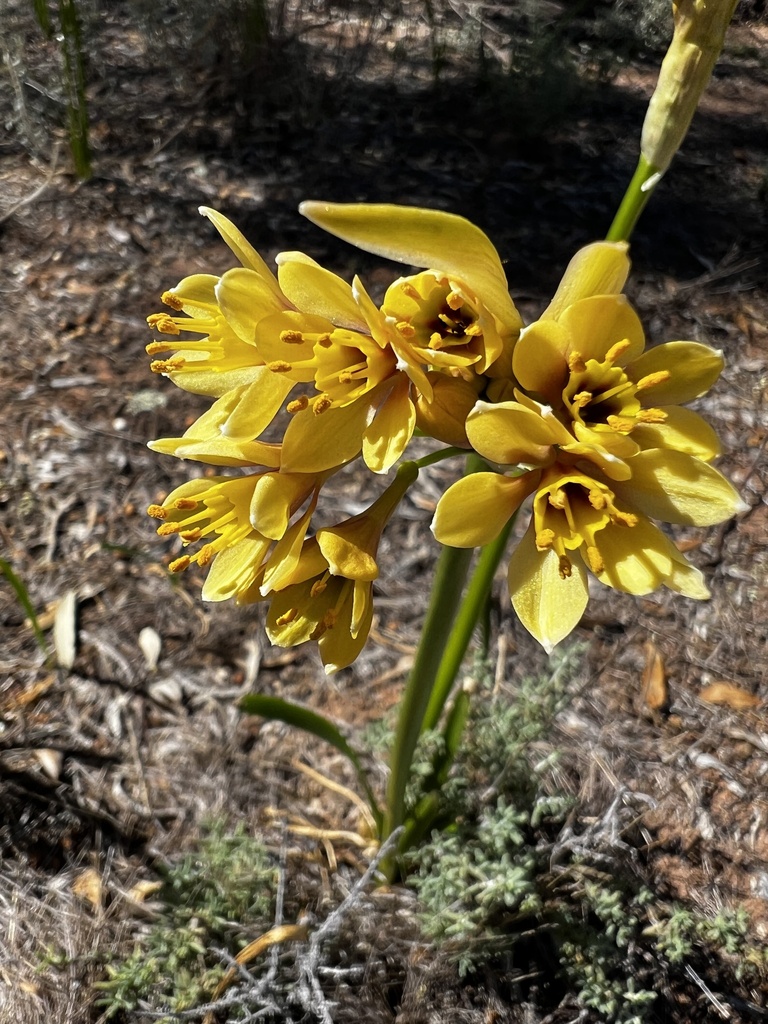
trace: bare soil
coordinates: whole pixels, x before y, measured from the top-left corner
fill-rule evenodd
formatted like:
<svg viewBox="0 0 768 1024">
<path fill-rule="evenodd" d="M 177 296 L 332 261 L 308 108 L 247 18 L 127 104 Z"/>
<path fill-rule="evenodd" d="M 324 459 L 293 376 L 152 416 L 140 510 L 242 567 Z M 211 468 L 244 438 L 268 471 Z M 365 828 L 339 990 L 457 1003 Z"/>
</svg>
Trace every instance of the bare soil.
<svg viewBox="0 0 768 1024">
<path fill-rule="evenodd" d="M 307 226 L 295 210 L 303 198 L 402 202 L 451 209 L 483 226 L 503 256 L 513 296 L 529 319 L 543 306 L 573 250 L 603 233 L 632 170 L 653 67 L 638 66 L 605 80 L 569 79 L 567 107 L 549 120 L 530 97 L 454 71 L 434 90 L 428 65 L 403 81 L 389 58 L 334 78 L 333 28 L 282 44 L 237 78 L 199 42 L 177 61 L 169 44 L 132 24 L 130 5 L 114 4 L 92 20 L 90 105 L 95 172 L 88 182 L 76 181 L 39 85 L 52 80 L 56 45 L 42 41 L 21 4 L 5 3 L 23 53 L 28 118 L 43 139 L 25 133 L 10 88 L 0 96 L 0 112 L 12 129 L 0 142 L 0 222 L 4 335 L 0 413 L 0 553 L 24 582 L 46 630 L 66 594 L 76 594 L 77 654 L 71 671 L 47 668 L 13 590 L 0 580 L 0 849 L 0 1018 L 4 1021 L 97 1021 L 91 984 L 102 969 L 98 950 L 122 948 L 141 910 L 125 896 L 155 863 L 195 844 L 202 819 L 215 814 L 246 822 L 278 850 L 288 822 L 355 832 L 357 809 L 296 769 L 298 759 L 351 786 L 346 765 L 320 745 L 281 726 L 242 718 L 234 703 L 246 691 L 291 696 L 343 722 L 353 735 L 394 707 L 416 643 L 436 550 L 427 525 L 450 470 L 426 471 L 385 540 L 377 616 L 370 644 L 354 667 L 328 679 L 312 651 L 273 649 L 262 632 L 260 610 L 200 602 L 200 574 L 168 575 L 171 553 L 143 512 L 190 475 L 189 465 L 147 451 L 147 440 L 179 434 L 205 406 L 148 370 L 146 315 L 159 309 L 159 294 L 187 274 L 227 270 L 232 257 L 196 208 L 211 204 L 235 221 L 266 257 L 297 247 L 346 276 L 358 270 L 375 291 L 398 273 Z M 663 592 L 639 600 L 597 587 L 575 639 L 584 644 L 582 667 L 556 732 L 583 827 L 600 820 L 617 798 L 646 808 L 634 823 L 642 871 L 658 894 L 704 910 L 745 905 L 756 944 L 768 941 L 768 553 L 768 320 L 766 218 L 768 198 L 768 30 L 759 24 L 737 26 L 686 143 L 636 231 L 630 292 L 653 343 L 685 337 L 723 348 L 727 371 L 698 407 L 719 430 L 726 451 L 719 464 L 751 508 L 736 520 L 710 530 L 676 531 L 675 539 L 707 576 L 713 599 L 700 604 Z M 417 960 L 438 961 L 392 927 L 392 975 L 375 977 L 377 1021 L 542 1020 L 491 983 L 423 980 Z M 370 854 L 343 838 L 292 840 L 292 856 L 313 866 L 317 913 L 363 870 Z M 664 1019 L 708 1021 L 765 1019 L 768 990 L 728 994 L 716 976 L 677 994 Z M 514 620 L 500 579 L 494 615 L 497 681 L 511 696 L 521 675 L 547 672 L 547 658 Z M 352 513 L 375 491 L 375 481 L 349 471 L 329 496 L 328 516 Z M 660 657 L 669 690 L 655 708 L 642 688 L 649 651 Z M 39 968 L 47 941 L 69 948 L 73 963 L 61 973 Z M 143 653 L 139 637 L 149 627 L 162 641 L 156 666 Z M 75 885 L 88 868 L 100 881 L 95 895 Z M 723 704 L 704 699 L 713 683 L 728 683 Z M 551 1020 L 577 1019 L 574 1008 Z"/>
</svg>

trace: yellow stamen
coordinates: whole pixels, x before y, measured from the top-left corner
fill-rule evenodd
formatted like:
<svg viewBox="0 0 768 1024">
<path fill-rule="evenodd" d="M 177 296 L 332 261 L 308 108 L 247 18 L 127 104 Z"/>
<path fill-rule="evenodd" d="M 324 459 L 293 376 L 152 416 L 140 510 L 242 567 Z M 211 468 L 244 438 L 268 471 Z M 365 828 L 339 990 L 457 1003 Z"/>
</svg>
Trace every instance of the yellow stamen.
<svg viewBox="0 0 768 1024">
<path fill-rule="evenodd" d="M 309 406 L 309 400 L 307 396 L 301 396 L 289 402 L 286 407 L 287 412 L 292 415 L 304 410 Z"/>
<path fill-rule="evenodd" d="M 416 330 L 413 325 L 405 321 L 401 321 L 396 324 L 397 329 L 404 338 L 411 338 L 416 334 Z"/>
<path fill-rule="evenodd" d="M 317 344 L 324 348 L 329 348 L 333 345 L 332 339 L 330 334 L 324 333 L 317 338 Z"/>
<path fill-rule="evenodd" d="M 401 287 L 402 291 L 405 296 L 415 301 L 420 303 L 422 299 L 421 295 L 413 285 L 407 282 L 402 282 Z"/>
<path fill-rule="evenodd" d="M 171 573 L 178 573 L 186 570 L 191 563 L 192 559 L 189 555 L 185 555 L 170 563 L 168 568 Z"/>
<path fill-rule="evenodd" d="M 584 391 L 578 393 L 573 396 L 572 403 L 575 407 L 579 409 L 583 408 L 591 402 L 593 398 L 593 394 L 588 391 Z"/>
<path fill-rule="evenodd" d="M 184 367 L 185 361 L 183 357 L 175 357 L 169 360 L 155 360 L 150 363 L 150 370 L 155 373 L 169 373 L 179 371 Z"/>
<path fill-rule="evenodd" d="M 292 368 L 292 364 L 283 360 L 276 360 L 266 364 L 269 370 L 275 373 L 281 373 L 290 371 Z"/>
<path fill-rule="evenodd" d="M 483 335 L 483 330 L 481 326 L 477 323 L 473 323 L 464 328 L 464 334 L 469 338 L 481 336 Z"/>
<path fill-rule="evenodd" d="M 669 415 L 661 409 L 657 408 L 650 408 L 639 411 L 637 418 L 641 423 L 662 423 L 666 421 Z"/>
<path fill-rule="evenodd" d="M 582 355 L 577 351 L 572 351 L 568 358 L 568 364 L 569 370 L 573 373 L 583 373 L 587 369 Z"/>
<path fill-rule="evenodd" d="M 446 303 L 449 307 L 451 309 L 455 311 L 461 308 L 464 303 L 463 297 L 455 291 L 450 291 L 446 298 Z"/>
<path fill-rule="evenodd" d="M 173 335 L 180 335 L 180 329 L 175 320 L 168 314 L 164 312 L 160 312 L 147 317 L 147 322 L 150 328 L 158 330 L 161 333 Z"/>
<path fill-rule="evenodd" d="M 276 625 L 281 626 L 290 624 L 298 616 L 298 609 L 294 607 L 290 609 L 276 619 Z"/>
<path fill-rule="evenodd" d="M 636 390 L 639 391 L 667 382 L 671 376 L 670 372 L 666 370 L 661 370 L 647 375 L 639 380 L 636 385 Z"/>
<path fill-rule="evenodd" d="M 182 524 L 178 523 L 169 523 L 165 522 L 157 530 L 157 534 L 162 537 L 169 536 L 179 533 L 182 528 Z"/>
<path fill-rule="evenodd" d="M 183 302 L 178 296 L 171 291 L 165 291 L 161 297 L 161 302 L 174 310 L 179 311 L 183 309 Z"/>
<path fill-rule="evenodd" d="M 280 335 L 280 341 L 287 344 L 298 344 L 303 342 L 304 338 L 301 332 L 294 330 L 283 330 Z"/>
<path fill-rule="evenodd" d="M 197 508 L 199 503 L 196 499 L 188 498 L 179 498 L 174 501 L 174 507 L 178 510 L 192 510 Z"/>
<path fill-rule="evenodd" d="M 623 434 L 629 434 L 636 424 L 633 420 L 614 415 L 609 415 L 606 421 L 608 425 L 615 432 Z"/>
<path fill-rule="evenodd" d="M 216 550 L 213 544 L 206 544 L 199 552 L 197 556 L 197 562 L 200 567 L 204 567 L 210 563 L 216 553 Z"/>
<path fill-rule="evenodd" d="M 201 529 L 197 528 L 187 530 L 180 531 L 180 538 L 186 543 L 192 543 L 200 540 L 202 533 Z"/>
<path fill-rule="evenodd" d="M 587 556 L 591 570 L 596 575 L 604 571 L 604 563 L 599 551 L 596 546 L 587 546 Z"/>
<path fill-rule="evenodd" d="M 347 385 L 353 383 L 354 379 L 353 374 L 348 370 L 343 370 L 338 375 L 338 380 L 340 384 Z"/>
<path fill-rule="evenodd" d="M 599 511 L 605 509 L 607 505 L 607 500 L 605 494 L 596 487 L 588 492 L 588 499 L 593 508 Z"/>
<path fill-rule="evenodd" d="M 327 588 L 327 583 L 321 579 L 316 581 L 313 585 L 310 590 L 310 597 L 315 598 L 323 593 Z"/>
<path fill-rule="evenodd" d="M 615 525 L 633 527 L 637 525 L 638 517 L 634 514 L 621 512 L 615 509 L 611 509 L 611 520 Z"/>
<path fill-rule="evenodd" d="M 553 530 L 546 528 L 541 530 L 536 534 L 535 541 L 538 550 L 544 550 L 552 547 L 555 539 L 555 534 Z"/>
<path fill-rule="evenodd" d="M 326 392 L 317 397 L 312 404 L 314 414 L 319 415 L 331 408 L 333 403 L 330 397 Z"/>
<path fill-rule="evenodd" d="M 548 498 L 548 503 L 555 508 L 560 510 L 564 509 L 567 501 L 564 489 L 560 488 L 554 492 L 549 491 Z"/>
<path fill-rule="evenodd" d="M 622 355 L 629 349 L 631 342 L 630 344 L 629 338 L 616 343 L 610 348 L 605 357 L 605 362 L 612 365 Z"/>
<path fill-rule="evenodd" d="M 438 332 L 434 332 L 430 337 L 429 343 L 429 347 L 434 350 L 441 350 L 443 346 L 443 340 L 441 336 Z"/>
<path fill-rule="evenodd" d="M 561 579 L 566 579 L 571 577 L 572 573 L 572 566 L 571 562 L 567 556 L 561 554 L 559 561 L 559 574 Z"/>
<path fill-rule="evenodd" d="M 151 504 L 147 509 L 147 514 L 152 517 L 157 519 L 164 520 L 168 517 L 168 510 L 162 506 L 157 504 Z"/>
</svg>

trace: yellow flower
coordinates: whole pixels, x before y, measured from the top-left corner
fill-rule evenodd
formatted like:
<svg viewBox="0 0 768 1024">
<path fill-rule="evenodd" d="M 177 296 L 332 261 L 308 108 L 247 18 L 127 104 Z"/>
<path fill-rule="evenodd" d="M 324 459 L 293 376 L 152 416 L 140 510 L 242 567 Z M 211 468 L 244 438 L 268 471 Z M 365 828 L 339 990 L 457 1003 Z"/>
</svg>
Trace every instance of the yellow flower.
<svg viewBox="0 0 768 1024">
<path fill-rule="evenodd" d="M 315 471 L 353 459 L 362 450 L 364 461 L 374 472 L 386 472 L 402 455 L 419 420 L 422 427 L 440 430 L 433 436 L 466 442 L 459 410 L 468 411 L 467 387 L 451 389 L 459 407 L 449 414 L 444 406 L 449 390 L 434 380 L 440 373 L 474 387 L 478 377 L 509 356 L 522 323 L 509 295 L 499 256 L 485 234 L 465 219 L 442 212 L 395 206 L 303 203 L 301 209 L 313 222 L 369 251 L 430 269 L 396 281 L 388 290 L 382 308 L 377 309 L 357 277 L 350 288 L 297 253 L 280 256 L 279 281 L 285 292 L 305 311 L 330 316 L 332 305 L 341 312 L 332 323 L 308 333 L 292 329 L 287 322 L 279 337 L 282 348 L 276 346 L 274 331 L 259 345 L 270 366 L 284 364 L 287 373 L 304 373 L 310 367 L 319 396 L 293 403 L 293 419 L 282 442 L 284 465 L 295 471 Z M 301 351 L 309 343 L 311 357 Z"/>
<path fill-rule="evenodd" d="M 182 572 L 194 562 L 201 567 L 211 566 L 202 594 L 204 600 L 219 601 L 235 597 L 239 604 L 254 599 L 248 596 L 261 584 L 273 544 L 281 541 L 288 531 L 291 518 L 310 496 L 312 510 L 325 477 L 265 472 L 241 477 L 213 477 L 189 481 L 174 490 L 161 505 L 150 505 L 147 514 L 162 521 L 157 533 L 161 536 L 179 536 L 184 548 L 203 543 L 194 554 L 186 553 L 169 564 L 170 572 Z"/>
<path fill-rule="evenodd" d="M 706 392 L 723 368 L 721 354 L 695 342 L 672 342 L 647 351 L 640 321 L 620 292 L 629 266 L 624 244 L 598 243 L 581 251 L 572 261 L 550 306 L 538 321 L 522 331 L 512 357 L 514 400 L 477 403 L 466 419 L 467 438 L 482 457 L 516 474 L 479 473 L 456 482 L 439 500 L 432 528 L 439 542 L 464 548 L 490 542 L 529 494 L 534 493 L 531 526 L 511 559 L 508 583 L 513 604 L 523 624 L 549 650 L 575 627 L 588 601 L 587 569 L 613 588 L 644 595 L 663 584 L 692 598 L 709 596 L 701 574 L 688 563 L 652 520 L 702 526 L 719 522 L 745 508 L 733 488 L 709 463 L 720 451 L 715 433 L 698 414 L 677 406 Z"/>
<path fill-rule="evenodd" d="M 275 278 L 263 260 L 231 222 L 218 212 L 202 207 L 200 212 L 211 220 L 243 265 L 219 277 L 202 273 L 185 278 L 174 288 L 163 294 L 162 301 L 179 316 L 164 312 L 149 315 L 149 327 L 169 337 L 149 343 L 146 349 L 149 355 L 168 357 L 152 360 L 151 369 L 167 376 L 182 389 L 216 398 L 230 395 L 230 416 L 221 425 L 221 433 L 229 437 L 250 438 L 259 436 L 271 422 L 293 386 L 293 382 L 271 372 L 255 345 L 258 324 L 270 315 L 290 307 Z M 191 341 L 181 337 L 182 333 L 202 335 Z"/>
<path fill-rule="evenodd" d="M 367 511 L 336 526 L 319 529 L 315 536 L 303 542 L 297 559 L 293 560 L 289 573 L 280 575 L 279 587 L 273 589 L 266 581 L 261 590 L 272 599 L 267 619 L 267 633 L 272 642 L 281 646 L 294 646 L 310 640 L 317 641 L 321 658 L 328 674 L 352 664 L 361 651 L 369 634 L 373 613 L 372 585 L 379 573 L 376 557 L 382 531 L 418 471 L 412 463 L 400 467 L 395 480 Z"/>
</svg>

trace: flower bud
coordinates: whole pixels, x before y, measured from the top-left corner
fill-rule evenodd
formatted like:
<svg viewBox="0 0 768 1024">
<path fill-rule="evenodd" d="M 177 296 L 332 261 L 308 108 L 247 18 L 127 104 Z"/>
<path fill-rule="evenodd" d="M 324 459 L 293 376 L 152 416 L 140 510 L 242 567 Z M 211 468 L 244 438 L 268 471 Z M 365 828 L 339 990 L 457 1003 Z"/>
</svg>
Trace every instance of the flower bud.
<svg viewBox="0 0 768 1024">
<path fill-rule="evenodd" d="M 673 3 L 674 31 L 672 43 L 663 61 L 656 89 L 651 99 L 643 126 L 641 144 L 642 155 L 649 165 L 660 174 L 664 173 L 683 141 L 701 96 L 708 83 L 715 63 L 722 49 L 726 30 L 734 12 L 737 0 L 677 0 Z"/>
</svg>

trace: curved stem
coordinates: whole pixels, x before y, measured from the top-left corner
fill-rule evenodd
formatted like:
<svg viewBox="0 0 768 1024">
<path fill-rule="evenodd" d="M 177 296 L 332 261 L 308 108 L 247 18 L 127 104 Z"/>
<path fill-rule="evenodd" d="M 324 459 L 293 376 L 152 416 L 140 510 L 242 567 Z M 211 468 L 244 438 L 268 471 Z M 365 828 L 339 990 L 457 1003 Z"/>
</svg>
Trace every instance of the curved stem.
<svg viewBox="0 0 768 1024">
<path fill-rule="evenodd" d="M 452 631 L 469 567 L 474 553 L 473 549 L 455 548 L 444 546 L 439 556 L 429 604 L 416 655 L 399 707 L 397 727 L 390 755 L 390 776 L 387 794 L 385 818 L 381 837 L 384 841 L 394 830 L 402 825 L 405 817 L 405 792 L 410 775 L 414 752 L 423 728 L 424 718 Z M 472 452 L 467 458 L 466 475 L 481 470 L 486 464 Z M 391 864 L 388 873 L 394 873 Z"/>
<path fill-rule="evenodd" d="M 609 230 L 606 236 L 606 241 L 628 241 L 647 202 L 661 177 L 657 169 L 650 165 L 641 154 L 636 169 Z"/>
<path fill-rule="evenodd" d="M 461 596 L 463 586 L 474 550 L 444 547 L 439 557 L 433 584 L 432 594 L 418 649 L 399 708 L 397 728 L 390 756 L 390 776 L 382 840 L 403 824 L 405 792 L 410 773 L 413 756 L 432 689 L 452 627 Z"/>
<path fill-rule="evenodd" d="M 428 731 L 436 726 L 454 684 L 474 631 L 487 604 L 496 571 L 503 556 L 516 517 L 512 516 L 495 540 L 483 547 L 468 588 L 447 643 L 431 692 L 422 728 Z"/>
</svg>

